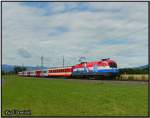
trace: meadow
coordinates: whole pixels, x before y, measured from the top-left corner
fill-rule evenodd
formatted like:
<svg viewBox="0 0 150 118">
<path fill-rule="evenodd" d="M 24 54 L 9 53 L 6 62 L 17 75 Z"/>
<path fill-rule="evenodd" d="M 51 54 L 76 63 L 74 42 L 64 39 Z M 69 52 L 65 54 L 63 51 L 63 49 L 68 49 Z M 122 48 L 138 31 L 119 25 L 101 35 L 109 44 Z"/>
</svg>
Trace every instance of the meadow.
<svg viewBox="0 0 150 118">
<path fill-rule="evenodd" d="M 5 116 L 4 112 L 6 109 L 31 110 L 32 113 L 31 116 L 148 116 L 148 84 L 139 84 L 141 83 L 133 84 L 124 83 L 118 84 L 109 82 L 109 83 L 101 81 L 97 82 L 94 80 L 79 80 L 57 79 L 44 78 L 22 77 L 14 75 L 4 75 L 2 78 L 2 115 Z"/>
</svg>

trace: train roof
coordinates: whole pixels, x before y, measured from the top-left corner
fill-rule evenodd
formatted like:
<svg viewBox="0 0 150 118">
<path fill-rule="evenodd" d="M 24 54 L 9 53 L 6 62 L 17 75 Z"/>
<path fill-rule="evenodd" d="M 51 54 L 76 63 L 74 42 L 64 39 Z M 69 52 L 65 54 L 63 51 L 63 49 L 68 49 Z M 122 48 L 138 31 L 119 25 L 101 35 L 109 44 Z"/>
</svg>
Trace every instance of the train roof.
<svg viewBox="0 0 150 118">
<path fill-rule="evenodd" d="M 82 63 L 94 63 L 106 61 L 113 61 L 113 60 L 109 58 L 104 58 L 106 59 L 96 60 L 98 61 L 93 61 L 81 62 Z"/>
<path fill-rule="evenodd" d="M 83 63 L 92 64 L 92 65 L 95 64 L 103 62 L 109 62 L 107 63 L 112 62 L 113 62 L 117 63 L 109 58 L 105 58 L 107 59 L 103 59 L 96 61 L 83 62 L 77 64 L 74 66 L 79 66 L 83 64 Z"/>
</svg>

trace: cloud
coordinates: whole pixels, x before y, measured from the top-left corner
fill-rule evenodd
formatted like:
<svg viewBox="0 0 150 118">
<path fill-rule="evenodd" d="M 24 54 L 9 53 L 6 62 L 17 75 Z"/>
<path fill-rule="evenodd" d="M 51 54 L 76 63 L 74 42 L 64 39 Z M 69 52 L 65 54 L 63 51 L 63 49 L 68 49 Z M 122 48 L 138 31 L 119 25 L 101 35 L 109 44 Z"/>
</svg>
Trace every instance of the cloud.
<svg viewBox="0 0 150 118">
<path fill-rule="evenodd" d="M 81 56 L 85 56 L 88 61 L 92 61 L 107 57 L 111 58 L 117 61 L 119 67 L 128 67 L 144 65 L 148 63 L 148 5 L 145 3 L 137 3 L 127 2 L 123 3 L 119 2 L 100 2 L 96 3 L 88 2 L 84 3 L 78 2 L 67 2 L 63 3 L 53 2 L 43 2 L 15 3 L 9 3 L 5 2 L 7 3 L 3 3 L 3 63 L 13 64 L 36 65 L 40 65 L 40 58 L 43 54 L 44 58 L 44 64 L 49 67 L 54 66 L 61 66 L 62 62 L 63 54 L 65 58 L 65 65 L 72 65 L 76 64 Z M 22 50 L 21 52 L 18 50 Z"/>
<path fill-rule="evenodd" d="M 23 49 L 17 49 L 17 54 L 24 58 L 30 58 L 31 56 L 31 55 L 27 50 Z"/>
<path fill-rule="evenodd" d="M 70 31 L 65 27 L 58 26 L 60 27 L 56 27 L 52 29 L 49 33 L 50 36 L 54 36 L 52 35 L 56 36 L 57 34 L 57 36 L 62 34 L 68 31 Z"/>
</svg>

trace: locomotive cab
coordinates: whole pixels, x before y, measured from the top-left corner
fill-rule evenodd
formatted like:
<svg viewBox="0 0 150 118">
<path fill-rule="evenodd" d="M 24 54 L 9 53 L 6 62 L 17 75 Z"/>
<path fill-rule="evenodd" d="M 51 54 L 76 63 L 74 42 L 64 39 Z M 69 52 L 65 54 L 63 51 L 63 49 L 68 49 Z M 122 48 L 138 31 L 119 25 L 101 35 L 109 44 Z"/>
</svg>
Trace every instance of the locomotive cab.
<svg viewBox="0 0 150 118">
<path fill-rule="evenodd" d="M 117 64 L 114 62 L 110 62 L 108 63 L 110 68 L 117 68 Z"/>
</svg>

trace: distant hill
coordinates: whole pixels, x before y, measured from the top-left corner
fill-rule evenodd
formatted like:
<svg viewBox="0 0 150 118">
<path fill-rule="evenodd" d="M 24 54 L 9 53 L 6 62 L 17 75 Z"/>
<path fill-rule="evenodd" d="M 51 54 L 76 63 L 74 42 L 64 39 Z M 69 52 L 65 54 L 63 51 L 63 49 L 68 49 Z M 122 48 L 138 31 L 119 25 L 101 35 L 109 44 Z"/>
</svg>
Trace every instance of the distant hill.
<svg viewBox="0 0 150 118">
<path fill-rule="evenodd" d="M 2 71 L 7 72 L 15 71 L 14 70 L 15 65 L 3 64 L 2 67 Z M 41 68 L 39 67 L 27 66 L 23 66 L 27 68 L 27 70 L 36 70 Z M 43 67 L 43 69 L 47 69 L 47 67 Z"/>
<path fill-rule="evenodd" d="M 148 65 L 144 65 L 144 66 L 137 67 L 137 68 L 142 69 L 148 69 L 150 67 Z"/>
<path fill-rule="evenodd" d="M 121 73 L 124 74 L 122 73 L 131 74 L 148 74 L 149 70 L 149 66 L 148 65 L 144 65 L 144 66 L 135 67 L 129 68 L 121 68 L 119 69 L 120 75 Z"/>
<path fill-rule="evenodd" d="M 149 68 L 148 64 L 146 65 L 135 67 L 130 67 L 128 68 L 129 67 L 121 68 L 119 69 L 148 69 Z"/>
<path fill-rule="evenodd" d="M 14 66 L 5 64 L 3 64 L 2 67 L 2 71 L 7 72 L 13 71 L 14 70 Z"/>
</svg>

